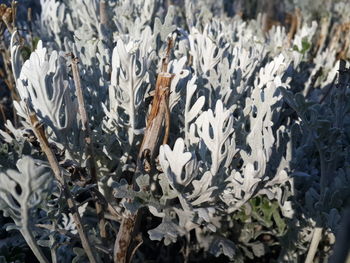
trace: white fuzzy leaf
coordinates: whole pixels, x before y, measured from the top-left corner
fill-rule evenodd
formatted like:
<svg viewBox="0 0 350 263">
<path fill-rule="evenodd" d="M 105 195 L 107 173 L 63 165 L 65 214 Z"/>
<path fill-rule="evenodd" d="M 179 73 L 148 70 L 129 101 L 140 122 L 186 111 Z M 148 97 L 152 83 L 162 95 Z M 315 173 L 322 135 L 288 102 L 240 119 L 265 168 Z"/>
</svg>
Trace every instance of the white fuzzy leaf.
<svg viewBox="0 0 350 263">
<path fill-rule="evenodd" d="M 216 103 L 215 112 L 215 116 L 211 109 L 201 114 L 200 118 L 197 119 L 198 133 L 211 153 L 211 172 L 214 176 L 218 172 L 220 164 L 224 160 L 228 153 L 228 148 L 223 146 L 229 138 L 229 137 L 233 132 L 233 118 L 230 111 L 224 109 L 222 102 L 219 99 Z"/>
<path fill-rule="evenodd" d="M 184 152 L 185 148 L 184 142 L 182 138 L 178 138 L 175 143 L 173 150 L 172 151 L 168 145 L 162 145 L 160 148 L 159 160 L 162 167 L 169 180 L 175 189 L 177 184 L 184 186 L 188 185 L 192 179 L 192 174 L 183 174 L 184 168 L 187 163 L 191 160 L 192 156 L 191 152 Z"/>
</svg>

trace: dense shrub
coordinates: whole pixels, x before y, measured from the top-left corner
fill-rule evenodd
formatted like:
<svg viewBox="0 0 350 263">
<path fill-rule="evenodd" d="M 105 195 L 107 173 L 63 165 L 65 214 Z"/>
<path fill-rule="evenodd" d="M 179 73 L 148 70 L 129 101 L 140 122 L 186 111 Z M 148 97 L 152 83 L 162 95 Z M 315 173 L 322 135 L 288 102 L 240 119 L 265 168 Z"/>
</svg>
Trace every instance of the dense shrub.
<svg viewBox="0 0 350 263">
<path fill-rule="evenodd" d="M 19 15 L 15 21 L 15 4 L 1 6 L 2 84 L 8 88 L 1 101 L 2 125 L 0 132 L 0 206 L 2 227 L 0 249 L 0 262 L 23 262 L 29 253 L 26 243 L 39 262 L 195 262 L 310 262 L 330 259 L 335 244 L 334 262 L 345 257 L 347 241 L 338 241 L 338 234 L 348 226 L 340 224 L 350 197 L 350 140 L 349 95 L 350 71 L 345 60 L 349 58 L 349 5 L 340 1 L 265 1 L 266 7 L 257 1 L 154 1 L 40 0 L 41 9 L 27 20 Z M 25 12 L 20 2 L 17 11 Z"/>
</svg>

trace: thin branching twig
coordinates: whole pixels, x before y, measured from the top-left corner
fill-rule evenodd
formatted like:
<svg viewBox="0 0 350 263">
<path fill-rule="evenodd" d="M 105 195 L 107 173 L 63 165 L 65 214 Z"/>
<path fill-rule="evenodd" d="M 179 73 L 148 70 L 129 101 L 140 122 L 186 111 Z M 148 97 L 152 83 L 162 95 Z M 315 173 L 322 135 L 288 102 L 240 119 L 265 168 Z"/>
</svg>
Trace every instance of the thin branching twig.
<svg viewBox="0 0 350 263">
<path fill-rule="evenodd" d="M 34 51 L 34 43 L 32 27 L 32 8 L 28 8 L 27 13 L 28 27 L 29 31 L 30 43 L 31 50 Z"/>
<path fill-rule="evenodd" d="M 45 132 L 45 130 L 42 123 L 40 123 L 35 113 L 36 112 L 31 111 L 29 105 L 28 107 L 30 120 L 33 131 L 37 138 L 40 143 L 41 149 L 45 154 L 47 158 L 56 179 L 59 183 L 67 202 L 68 206 L 70 209 L 80 238 L 84 249 L 89 261 L 93 263 L 97 262 L 96 258 L 94 254 L 89 240 L 87 236 L 86 231 L 83 225 L 74 199 L 70 191 L 57 160 L 50 146 L 47 138 Z"/>
<path fill-rule="evenodd" d="M 10 91 L 12 101 L 18 101 L 19 97 L 16 89 L 15 88 L 15 80 L 13 76 L 11 65 L 11 59 L 10 48 L 6 46 L 5 36 L 4 32 L 6 29 L 12 34 L 16 29 L 16 17 L 17 3 L 16 1 L 12 1 L 11 7 L 7 7 L 5 4 L 2 4 L 2 13 L 0 13 L 0 51 L 2 58 L 4 66 L 4 71 L 1 75 L 6 85 Z M 17 127 L 17 116 L 15 108 L 13 106 L 13 118 L 14 126 Z M 5 27 L 1 24 L 4 23 Z"/>
<path fill-rule="evenodd" d="M 102 25 L 106 25 L 108 22 L 107 8 L 107 4 L 105 0 L 101 0 L 99 5 L 100 11 L 100 22 Z"/>
<path fill-rule="evenodd" d="M 136 181 L 137 176 L 149 170 L 152 162 L 155 156 L 157 147 L 163 130 L 163 126 L 165 125 L 163 144 L 167 143 L 169 134 L 170 112 L 168 107 L 171 81 L 172 81 L 173 75 L 167 72 L 170 53 L 172 46 L 172 40 L 169 39 L 166 55 L 162 62 L 161 71 L 158 75 L 156 83 L 156 87 L 151 109 L 151 110 L 147 118 L 147 123 L 144 135 L 137 159 L 137 166 L 133 178 L 133 188 L 137 188 Z M 115 243 L 114 252 L 114 263 L 122 263 L 129 262 L 142 241 L 140 241 L 140 236 L 138 236 L 137 248 L 131 249 L 130 245 L 133 240 L 138 235 L 138 228 L 141 217 L 141 213 L 139 209 L 135 214 L 130 214 L 123 217 Z"/>
<path fill-rule="evenodd" d="M 312 239 L 307 255 L 305 262 L 306 263 L 310 263 L 314 262 L 314 258 L 316 254 L 319 243 L 322 237 L 323 228 L 321 227 L 316 227 L 314 231 Z"/>
<path fill-rule="evenodd" d="M 80 116 L 81 118 L 82 128 L 86 145 L 85 149 L 86 151 L 91 177 L 91 183 L 96 185 L 96 191 L 98 188 L 97 170 L 96 166 L 92 139 L 89 125 L 88 116 L 85 108 L 85 104 L 82 91 L 80 78 L 78 66 L 78 59 L 72 55 L 72 69 L 73 77 L 76 89 L 76 93 L 77 97 Z M 96 197 L 95 205 L 97 214 L 99 221 L 99 228 L 102 239 L 106 239 L 107 237 L 106 226 L 106 222 L 104 218 L 104 210 L 102 205 Z M 92 192 L 93 196 L 96 195 Z"/>
</svg>

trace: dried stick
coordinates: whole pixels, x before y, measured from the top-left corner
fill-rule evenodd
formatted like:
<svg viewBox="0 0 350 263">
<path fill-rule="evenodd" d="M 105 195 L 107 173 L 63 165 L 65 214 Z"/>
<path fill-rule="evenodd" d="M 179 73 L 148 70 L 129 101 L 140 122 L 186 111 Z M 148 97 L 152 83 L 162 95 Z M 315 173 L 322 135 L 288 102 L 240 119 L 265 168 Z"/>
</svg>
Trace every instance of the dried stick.
<svg viewBox="0 0 350 263">
<path fill-rule="evenodd" d="M 349 23 L 345 23 L 347 24 L 343 24 L 342 29 L 344 34 L 343 40 L 344 38 L 344 43 L 342 48 L 338 56 L 341 60 L 342 59 L 346 60 L 348 57 L 350 41 L 349 39 L 350 35 L 350 30 L 349 32 L 350 27 Z"/>
<path fill-rule="evenodd" d="M 90 169 L 91 179 L 92 184 L 96 184 L 96 189 L 98 192 L 98 181 L 96 171 L 96 167 L 94 153 L 92 138 L 91 138 L 87 112 L 86 112 L 82 89 L 81 86 L 79 71 L 78 66 L 78 59 L 72 55 L 72 64 L 71 62 L 73 77 L 76 89 L 76 94 L 78 102 L 79 111 L 81 118 L 82 128 L 84 135 L 86 146 L 86 152 Z M 97 200 L 95 203 L 96 210 L 99 221 L 99 227 L 100 233 L 102 240 L 107 238 L 106 226 L 106 222 L 104 218 L 104 212 L 102 204 L 98 200 L 93 191 L 92 193 L 93 197 Z"/>
<path fill-rule="evenodd" d="M 298 19 L 299 17 L 297 13 L 299 11 L 295 10 L 294 13 L 295 14 L 290 14 L 290 28 L 287 37 L 287 46 L 290 46 L 292 42 L 292 40 L 297 31 L 298 27 Z"/>
<path fill-rule="evenodd" d="M 17 8 L 18 3 L 17 1 L 13 1 L 11 2 L 12 16 L 12 27 L 14 31 L 17 29 L 16 24 Z M 13 33 L 12 31 L 11 33 Z"/>
<path fill-rule="evenodd" d="M 338 24 L 334 24 L 333 27 L 332 34 L 329 34 L 332 36 L 329 42 L 328 48 L 331 50 L 336 49 L 339 44 L 339 41 L 342 30 L 342 26 Z"/>
<path fill-rule="evenodd" d="M 80 216 L 74 199 L 70 191 L 67 183 L 62 173 L 57 160 L 54 154 L 49 145 L 45 132 L 43 125 L 39 121 L 35 113 L 31 111 L 28 106 L 30 120 L 33 131 L 40 143 L 41 148 L 45 154 L 53 171 L 54 175 L 56 179 L 59 183 L 62 190 L 67 201 L 68 206 L 73 216 L 74 221 L 85 252 L 90 262 L 95 263 L 97 261 L 93 252 L 85 230 L 82 224 Z"/>
<path fill-rule="evenodd" d="M 109 46 L 113 45 L 113 41 L 112 32 L 110 26 L 109 19 L 110 21 L 108 9 L 109 7 L 108 0 L 100 0 L 99 5 L 99 20 L 101 27 L 100 29 L 101 39 L 103 39 L 106 45 L 107 44 Z M 110 74 L 112 72 L 109 72 L 109 76 Z"/>
<path fill-rule="evenodd" d="M 156 153 L 156 151 L 163 128 L 163 124 L 165 121 L 166 129 L 163 144 L 167 142 L 170 121 L 169 117 L 169 101 L 170 87 L 173 75 L 167 72 L 170 53 L 172 46 L 172 42 L 169 38 L 166 56 L 162 62 L 161 72 L 158 74 L 157 79 L 155 92 L 150 113 L 147 119 L 147 123 L 142 143 L 139 152 L 137 160 L 137 167 L 133 179 L 133 188 L 137 188 L 136 181 L 136 177 L 146 171 L 149 171 L 150 167 L 149 166 Z M 140 222 L 141 214 L 140 209 L 134 214 L 127 215 L 123 217 L 115 243 L 114 252 L 114 263 L 124 263 L 130 261 L 137 248 L 137 247 L 130 252 L 130 245 L 132 241 L 138 234 L 138 223 Z M 138 237 L 138 246 L 142 242 Z"/>
<path fill-rule="evenodd" d="M 12 101 L 18 101 L 19 97 L 15 88 L 15 81 L 12 73 L 11 62 L 10 48 L 6 46 L 5 36 L 4 32 L 5 28 L 3 26 L 0 21 L 0 51 L 4 64 L 5 73 L 6 75 L 2 77 L 5 83 L 10 90 L 11 96 Z M 16 17 L 17 2 L 12 0 L 11 7 L 7 7 L 5 4 L 1 4 L 0 9 L 0 20 L 5 24 L 8 31 L 12 34 L 16 29 L 15 25 Z M 14 107 L 12 107 L 13 113 L 13 119 L 15 127 L 17 127 L 17 116 L 16 111 Z"/>
<path fill-rule="evenodd" d="M 323 49 L 326 42 L 326 40 L 329 30 L 331 20 L 330 17 L 326 16 L 321 18 L 321 27 L 318 40 L 315 47 L 315 53 L 316 55 L 322 52 Z"/>
<path fill-rule="evenodd" d="M 4 107 L 2 103 L 0 101 L 0 110 L 1 116 L 3 120 L 4 126 L 5 124 L 7 119 L 6 116 L 4 109 Z M 5 126 L 5 128 L 7 132 L 7 128 Z"/>
<path fill-rule="evenodd" d="M 104 25 L 106 25 L 108 22 L 107 8 L 107 4 L 105 0 L 101 0 L 99 5 L 100 11 L 100 23 Z"/>
<path fill-rule="evenodd" d="M 28 8 L 27 13 L 28 29 L 29 29 L 30 43 L 31 51 L 34 51 L 34 42 L 33 38 L 32 23 L 32 8 Z"/>
<path fill-rule="evenodd" d="M 311 243 L 308 251 L 307 256 L 305 260 L 305 263 L 310 263 L 314 262 L 314 258 L 316 254 L 319 243 L 322 238 L 322 236 L 323 228 L 319 227 L 316 227 L 314 231 Z"/>
</svg>

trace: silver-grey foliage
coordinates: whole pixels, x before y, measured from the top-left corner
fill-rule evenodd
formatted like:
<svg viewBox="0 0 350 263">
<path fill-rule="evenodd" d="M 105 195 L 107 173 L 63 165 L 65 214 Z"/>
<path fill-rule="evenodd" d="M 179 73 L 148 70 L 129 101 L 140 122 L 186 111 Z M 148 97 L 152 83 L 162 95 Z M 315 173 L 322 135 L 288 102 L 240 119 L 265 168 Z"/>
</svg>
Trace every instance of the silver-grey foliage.
<svg viewBox="0 0 350 263">
<path fill-rule="evenodd" d="M 349 195 L 350 182 L 349 151 L 349 68 L 343 67 L 344 76 L 335 84 L 340 63 L 335 59 L 339 45 L 314 52 L 314 44 L 319 26 L 316 21 L 301 23 L 291 40 L 284 26 L 273 26 L 267 33 L 262 29 L 263 17 L 245 21 L 240 17 L 213 16 L 223 13 L 218 3 L 206 5 L 200 1 L 184 1 L 184 6 L 167 6 L 161 1 L 106 1 L 109 22 L 102 25 L 99 1 L 72 0 L 68 1 L 41 0 L 42 15 L 35 23 L 35 31 L 42 39 L 25 62 L 21 55 L 17 31 L 12 36 L 11 45 L 12 67 L 20 100 L 14 103 L 18 114 L 22 119 L 22 127 L 15 127 L 9 120 L 6 125 L 8 131 L 0 131 L 1 138 L 8 144 L 24 144 L 31 131 L 28 108 L 33 110 L 44 125 L 50 142 L 56 149 L 56 156 L 62 167 L 62 173 L 68 175 L 67 163 L 87 169 L 87 156 L 85 152 L 75 91 L 67 54 L 72 51 L 80 61 L 79 66 L 94 144 L 99 189 L 120 214 L 134 213 L 137 209 L 146 208 L 153 223 L 146 229 L 150 240 L 162 241 L 166 246 L 185 239 L 187 253 L 203 250 L 217 257 L 223 255 L 235 262 L 243 262 L 244 258 L 256 259 L 270 253 L 261 237 L 272 236 L 281 248 L 278 257 L 280 261 L 295 262 L 308 252 L 315 228 L 322 227 L 325 238 L 332 239 Z M 41 211 L 48 225 L 59 223 L 52 231 L 64 240 L 62 230 L 76 235 L 76 228 L 58 197 L 48 197 L 46 192 L 52 180 L 35 145 L 30 144 L 33 157 L 21 156 L 17 163 L 18 171 L 10 170 L 0 165 L 0 207 L 5 216 L 10 216 L 39 260 L 46 262 L 41 250 L 35 242 L 34 225 Z M 174 38 L 174 46 L 169 67 L 174 76 L 171 88 L 169 107 L 171 116 L 170 138 L 168 144 L 160 146 L 155 169 L 136 178 L 138 189 L 130 187 L 126 179 L 135 171 L 135 162 L 146 124 L 150 98 L 165 49 L 166 37 Z M 95 222 L 85 206 L 82 216 L 89 226 L 89 235 L 93 244 L 100 245 Z M 78 248 L 66 244 L 58 250 L 57 260 L 64 260 L 62 250 L 78 254 Z M 40 209 L 39 205 L 46 198 L 61 207 Z M 85 191 L 89 186 L 74 185 L 71 191 L 77 195 Z M 340 17 L 344 15 L 342 2 L 334 6 Z M 58 213 L 62 209 L 59 222 L 52 219 L 51 213 Z M 57 251 L 52 242 L 47 244 L 52 251 Z M 136 260 L 142 260 L 141 252 L 137 252 Z M 16 189 L 17 184 L 21 189 L 20 195 Z M 331 254 L 325 249 L 325 256 Z"/>
</svg>

